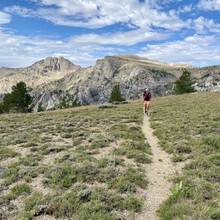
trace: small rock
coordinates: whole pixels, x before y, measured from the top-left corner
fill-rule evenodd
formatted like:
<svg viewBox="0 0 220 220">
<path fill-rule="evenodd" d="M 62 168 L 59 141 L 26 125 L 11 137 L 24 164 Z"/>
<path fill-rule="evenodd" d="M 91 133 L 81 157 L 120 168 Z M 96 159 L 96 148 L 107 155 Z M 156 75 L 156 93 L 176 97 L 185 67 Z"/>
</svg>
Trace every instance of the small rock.
<svg viewBox="0 0 220 220">
<path fill-rule="evenodd" d="M 115 101 L 111 103 L 115 105 L 121 104 L 121 102 Z"/>
<path fill-rule="evenodd" d="M 1 169 L 0 167 L 0 175 L 6 172 L 7 170 L 7 168 L 6 167 L 2 167 Z"/>
<path fill-rule="evenodd" d="M 107 104 L 105 105 L 101 105 L 97 108 L 103 109 L 101 108 L 115 108 L 117 107 L 113 105 L 109 105 Z"/>
<path fill-rule="evenodd" d="M 75 127 L 76 125 L 77 124 L 69 123 L 64 125 L 67 127 Z"/>
<path fill-rule="evenodd" d="M 220 132 L 220 127 L 216 128 L 215 127 L 215 132 Z"/>
<path fill-rule="evenodd" d="M 38 216 L 43 214 L 46 213 L 47 209 L 47 206 L 45 205 L 37 205 L 35 209 L 35 213 L 34 216 Z"/>
<path fill-rule="evenodd" d="M 82 199 L 86 199 L 90 196 L 91 192 L 91 190 L 90 189 L 87 189 L 79 191 L 77 195 Z"/>
<path fill-rule="evenodd" d="M 213 121 L 220 121 L 220 117 L 216 117 L 218 118 L 214 118 Z"/>
<path fill-rule="evenodd" d="M 122 101 L 121 104 L 129 104 L 129 102 L 127 101 Z"/>
</svg>

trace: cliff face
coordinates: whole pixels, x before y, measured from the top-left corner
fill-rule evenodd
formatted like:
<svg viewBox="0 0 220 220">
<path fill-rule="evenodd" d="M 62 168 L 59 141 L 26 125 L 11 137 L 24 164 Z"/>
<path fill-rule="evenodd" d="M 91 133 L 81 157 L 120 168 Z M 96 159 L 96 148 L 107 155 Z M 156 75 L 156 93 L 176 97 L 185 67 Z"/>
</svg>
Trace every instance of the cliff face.
<svg viewBox="0 0 220 220">
<path fill-rule="evenodd" d="M 200 69 L 197 69 L 196 74 L 199 75 L 199 76 L 195 84 L 195 88 L 199 91 L 220 91 L 220 65 L 216 66 L 205 67 Z"/>
<path fill-rule="evenodd" d="M 150 88 L 154 96 L 165 95 L 171 93 L 174 82 L 180 77 L 184 69 L 188 69 L 196 80 L 195 86 L 198 90 L 205 91 L 220 90 L 219 78 L 220 66 L 209 67 L 205 68 L 193 68 L 192 66 L 183 64 L 171 64 L 158 62 L 132 55 L 118 55 L 114 56 L 108 56 L 101 60 L 97 60 L 96 64 L 92 67 L 84 68 L 74 65 L 69 61 L 61 57 L 57 58 L 47 58 L 38 62 L 27 68 L 14 69 L 0 68 L 0 95 L 10 91 L 11 87 L 20 81 L 24 81 L 30 89 L 30 93 L 34 98 L 33 104 L 36 111 L 39 104 L 46 109 L 50 109 L 59 106 L 70 106 L 77 102 L 82 104 L 101 103 L 107 102 L 110 96 L 112 88 L 114 84 L 119 84 L 123 96 L 128 100 L 138 98 L 145 88 Z"/>
</svg>

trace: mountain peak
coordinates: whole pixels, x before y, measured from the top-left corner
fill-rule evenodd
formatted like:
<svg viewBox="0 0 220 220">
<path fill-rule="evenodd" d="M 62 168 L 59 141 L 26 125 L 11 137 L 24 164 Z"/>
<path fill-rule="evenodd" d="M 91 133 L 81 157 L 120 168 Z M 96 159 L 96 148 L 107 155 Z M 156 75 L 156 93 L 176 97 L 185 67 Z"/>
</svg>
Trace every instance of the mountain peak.
<svg viewBox="0 0 220 220">
<path fill-rule="evenodd" d="M 30 68 L 32 68 L 47 71 L 56 71 L 71 70 L 80 67 L 72 63 L 67 59 L 63 58 L 65 57 L 59 56 L 61 57 L 48 57 L 33 64 Z"/>
<path fill-rule="evenodd" d="M 183 63 L 171 63 L 163 62 L 155 60 L 153 60 L 143 57 L 137 56 L 139 55 L 127 54 L 116 54 L 118 55 L 106 56 L 104 60 L 106 59 L 109 60 L 113 59 L 113 60 L 117 59 L 120 60 L 137 65 L 142 65 L 150 67 L 169 68 L 194 68 L 191 64 Z"/>
</svg>

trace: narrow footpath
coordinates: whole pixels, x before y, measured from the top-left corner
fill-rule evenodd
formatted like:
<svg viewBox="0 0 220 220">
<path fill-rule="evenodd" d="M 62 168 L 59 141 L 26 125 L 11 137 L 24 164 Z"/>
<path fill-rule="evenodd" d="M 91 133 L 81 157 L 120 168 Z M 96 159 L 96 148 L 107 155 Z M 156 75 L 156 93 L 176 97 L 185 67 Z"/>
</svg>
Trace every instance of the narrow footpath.
<svg viewBox="0 0 220 220">
<path fill-rule="evenodd" d="M 157 215 L 156 211 L 161 203 L 169 196 L 170 192 L 171 183 L 168 179 L 173 176 L 177 170 L 181 170 L 181 168 L 174 166 L 172 162 L 171 163 L 171 158 L 169 154 L 159 148 L 158 143 L 158 139 L 153 134 L 153 130 L 150 126 L 149 118 L 145 114 L 143 121 L 143 125 L 142 129 L 148 143 L 150 144 L 152 152 L 152 163 L 146 165 L 145 168 L 147 177 L 149 181 L 149 185 L 146 191 L 145 201 L 142 213 L 135 219 L 140 220 L 158 220 L 159 218 Z"/>
</svg>

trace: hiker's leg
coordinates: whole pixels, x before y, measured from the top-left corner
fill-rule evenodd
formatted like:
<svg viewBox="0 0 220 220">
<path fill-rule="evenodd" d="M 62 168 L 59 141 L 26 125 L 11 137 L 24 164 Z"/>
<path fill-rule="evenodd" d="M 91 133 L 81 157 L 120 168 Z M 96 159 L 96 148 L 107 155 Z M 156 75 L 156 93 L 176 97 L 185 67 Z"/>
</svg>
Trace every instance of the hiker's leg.
<svg viewBox="0 0 220 220">
<path fill-rule="evenodd" d="M 150 106 L 150 102 L 147 102 L 147 111 L 149 111 Z"/>
<path fill-rule="evenodd" d="M 147 104 L 145 100 L 144 101 L 144 112 L 146 113 L 147 108 Z"/>
</svg>

